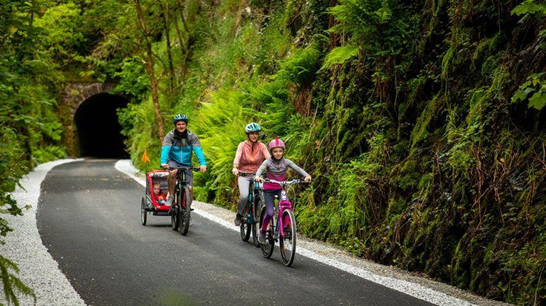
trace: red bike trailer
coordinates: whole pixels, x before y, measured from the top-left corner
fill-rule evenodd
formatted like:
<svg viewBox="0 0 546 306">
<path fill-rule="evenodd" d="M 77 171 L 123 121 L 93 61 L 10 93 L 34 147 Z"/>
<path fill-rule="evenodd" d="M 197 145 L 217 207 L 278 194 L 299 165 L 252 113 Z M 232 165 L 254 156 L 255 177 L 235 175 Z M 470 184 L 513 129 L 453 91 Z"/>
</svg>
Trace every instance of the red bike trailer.
<svg viewBox="0 0 546 306">
<path fill-rule="evenodd" d="M 167 180 L 169 172 L 165 170 L 155 170 L 146 173 L 146 180 L 145 195 L 142 199 L 141 204 L 141 223 L 145 226 L 147 222 L 147 217 L 150 212 L 155 216 L 170 216 L 169 212 L 170 206 L 163 205 L 157 202 L 153 196 L 153 184 L 159 182 L 161 190 L 168 189 L 168 184 Z"/>
</svg>

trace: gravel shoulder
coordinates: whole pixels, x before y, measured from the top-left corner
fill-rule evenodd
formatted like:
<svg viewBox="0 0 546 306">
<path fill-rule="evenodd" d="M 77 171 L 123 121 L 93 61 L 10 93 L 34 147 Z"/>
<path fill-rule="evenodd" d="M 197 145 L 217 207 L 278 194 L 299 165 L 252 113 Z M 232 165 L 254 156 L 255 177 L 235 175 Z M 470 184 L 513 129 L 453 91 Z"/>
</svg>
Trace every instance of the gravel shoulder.
<svg viewBox="0 0 546 306">
<path fill-rule="evenodd" d="M 29 205 L 30 209 L 24 211 L 24 215 L 15 217 L 7 214 L 2 216 L 14 230 L 4 238 L 5 244 L 0 246 L 0 254 L 16 263 L 20 270 L 16 276 L 28 286 L 34 290 L 37 298 L 37 305 L 86 305 L 59 268 L 58 264 L 51 256 L 47 248 L 43 244 L 37 228 L 36 215 L 40 194 L 40 187 L 49 170 L 56 166 L 77 160 L 71 159 L 66 159 L 42 164 L 37 167 L 20 181 L 23 188 L 19 187 L 11 194 L 17 202 L 19 207 Z M 20 305 L 32 305 L 34 302 L 32 298 L 19 295 Z M 0 293 L 0 303 L 7 303 L 2 289 Z"/>
</svg>

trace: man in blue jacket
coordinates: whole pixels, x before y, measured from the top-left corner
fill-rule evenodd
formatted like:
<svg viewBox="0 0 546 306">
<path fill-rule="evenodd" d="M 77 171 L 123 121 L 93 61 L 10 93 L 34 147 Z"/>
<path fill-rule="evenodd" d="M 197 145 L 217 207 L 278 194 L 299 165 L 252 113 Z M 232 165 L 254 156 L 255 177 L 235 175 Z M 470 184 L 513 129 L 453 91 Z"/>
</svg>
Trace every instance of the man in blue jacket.
<svg viewBox="0 0 546 306">
<path fill-rule="evenodd" d="M 194 152 L 199 161 L 201 172 L 205 172 L 207 168 L 205 158 L 198 137 L 186 128 L 189 120 L 184 114 L 178 114 L 173 119 L 175 128 L 166 135 L 163 141 L 161 156 L 161 166 L 166 169 L 192 165 L 192 152 Z M 166 204 L 170 206 L 173 204 L 177 170 L 169 171 L 168 183 L 169 193 Z M 186 180 L 191 191 L 193 192 L 193 174 L 191 169 L 181 169 L 185 174 Z"/>
</svg>

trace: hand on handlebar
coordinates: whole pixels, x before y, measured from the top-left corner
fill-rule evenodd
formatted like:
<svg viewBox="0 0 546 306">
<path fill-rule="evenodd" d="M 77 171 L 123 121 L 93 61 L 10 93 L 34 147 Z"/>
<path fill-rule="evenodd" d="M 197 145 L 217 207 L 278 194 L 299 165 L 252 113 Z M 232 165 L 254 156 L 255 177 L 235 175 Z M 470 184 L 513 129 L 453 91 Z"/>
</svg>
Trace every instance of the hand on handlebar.
<svg viewBox="0 0 546 306">
<path fill-rule="evenodd" d="M 161 167 L 165 169 L 169 169 L 169 165 L 167 164 L 162 164 Z"/>
<path fill-rule="evenodd" d="M 169 172 L 183 170 L 199 171 L 203 172 L 206 171 L 206 166 L 204 166 L 196 167 L 190 166 L 172 167 L 168 166 L 167 168 Z M 203 168 L 203 167 L 204 167 L 204 171 Z"/>
<path fill-rule="evenodd" d="M 257 182 L 263 183 L 264 181 L 265 180 L 261 177 L 256 177 L 255 180 Z"/>
</svg>

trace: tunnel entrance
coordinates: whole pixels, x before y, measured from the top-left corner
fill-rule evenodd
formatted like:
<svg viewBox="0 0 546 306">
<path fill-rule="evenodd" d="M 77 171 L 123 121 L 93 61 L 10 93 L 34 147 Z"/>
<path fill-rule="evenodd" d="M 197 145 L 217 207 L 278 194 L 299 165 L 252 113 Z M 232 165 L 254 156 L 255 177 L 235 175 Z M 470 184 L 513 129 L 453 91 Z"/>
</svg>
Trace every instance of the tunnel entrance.
<svg viewBox="0 0 546 306">
<path fill-rule="evenodd" d="M 109 158 L 121 159 L 130 157 L 126 151 L 124 143 L 125 137 L 121 135 L 122 128 L 118 121 L 117 110 L 127 106 L 128 101 L 120 96 L 103 93 L 94 95 L 87 99 L 80 105 L 75 114 L 74 119 L 78 135 L 79 153 L 80 157 Z"/>
</svg>

